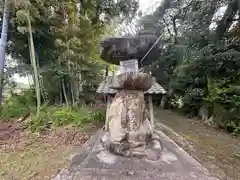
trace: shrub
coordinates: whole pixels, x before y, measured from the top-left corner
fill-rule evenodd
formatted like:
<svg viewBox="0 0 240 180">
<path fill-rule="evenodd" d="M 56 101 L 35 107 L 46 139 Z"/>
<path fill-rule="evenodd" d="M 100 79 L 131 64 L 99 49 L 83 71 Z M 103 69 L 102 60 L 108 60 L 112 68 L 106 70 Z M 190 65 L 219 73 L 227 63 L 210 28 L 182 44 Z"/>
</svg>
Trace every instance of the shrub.
<svg viewBox="0 0 240 180">
<path fill-rule="evenodd" d="M 52 117 L 52 124 L 55 126 L 61 126 L 70 124 L 74 124 L 78 126 L 81 126 L 89 122 L 90 122 L 90 112 L 88 109 L 84 108 L 78 108 L 80 109 L 73 108 L 69 108 L 61 107 L 63 108 L 58 108 L 53 112 Z"/>
<path fill-rule="evenodd" d="M 6 121 L 7 121 L 12 118 L 19 117 L 26 114 L 28 112 L 32 110 L 36 105 L 36 98 L 34 89 L 30 89 L 22 91 L 20 94 L 19 94 L 12 92 L 10 92 L 10 96 L 6 99 L 0 109 L 0 119 Z"/>
<path fill-rule="evenodd" d="M 209 93 L 207 97 L 203 100 L 213 109 L 213 114 L 215 121 L 215 122 L 218 126 L 235 135 L 240 135 L 240 96 L 235 94 L 233 90 L 225 83 L 220 81 L 212 81 L 208 88 L 209 92 Z"/>
<path fill-rule="evenodd" d="M 81 108 L 75 107 L 71 108 L 63 107 L 46 107 L 42 109 L 39 117 L 32 117 L 32 118 L 26 125 L 28 129 L 34 132 L 40 132 L 47 129 L 54 127 L 63 126 L 69 125 L 69 124 L 80 127 L 92 122 L 92 123 L 96 123 L 103 122 L 105 118 L 105 113 L 104 109 L 90 110 L 92 109 L 85 108 Z"/>
<path fill-rule="evenodd" d="M 29 120 L 26 124 L 26 126 L 30 131 L 35 132 L 41 132 L 45 130 L 50 128 L 52 124 L 51 119 L 51 114 L 49 113 L 40 113 L 39 117 L 32 116 L 30 122 Z"/>
<path fill-rule="evenodd" d="M 234 121 L 232 120 L 228 122 L 226 126 L 228 132 L 229 131 L 230 132 L 234 135 L 240 135 L 240 120 L 236 121 Z"/>
<path fill-rule="evenodd" d="M 103 109 L 98 109 L 96 110 L 91 113 L 91 119 L 96 122 L 100 123 L 105 121 L 105 110 Z"/>
</svg>

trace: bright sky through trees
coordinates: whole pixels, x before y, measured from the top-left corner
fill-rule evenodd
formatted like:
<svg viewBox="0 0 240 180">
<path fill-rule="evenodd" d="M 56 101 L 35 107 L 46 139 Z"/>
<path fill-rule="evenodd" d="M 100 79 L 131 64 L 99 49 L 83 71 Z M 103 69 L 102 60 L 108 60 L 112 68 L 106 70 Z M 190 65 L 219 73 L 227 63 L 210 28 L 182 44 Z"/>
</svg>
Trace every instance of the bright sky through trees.
<svg viewBox="0 0 240 180">
<path fill-rule="evenodd" d="M 158 6 L 161 2 L 163 0 L 139 0 L 140 11 L 141 10 L 145 15 L 145 13 L 147 14 L 152 12 L 155 11 L 156 7 L 158 7 Z"/>
</svg>

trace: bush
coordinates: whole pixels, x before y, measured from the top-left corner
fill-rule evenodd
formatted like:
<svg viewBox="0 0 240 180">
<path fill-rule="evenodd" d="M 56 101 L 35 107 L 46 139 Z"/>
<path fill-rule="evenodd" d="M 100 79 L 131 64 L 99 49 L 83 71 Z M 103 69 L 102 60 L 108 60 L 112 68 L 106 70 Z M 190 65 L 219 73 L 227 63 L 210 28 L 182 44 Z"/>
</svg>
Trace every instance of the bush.
<svg viewBox="0 0 240 180">
<path fill-rule="evenodd" d="M 78 108 L 80 109 L 72 108 L 66 108 L 62 107 L 64 108 L 58 108 L 53 112 L 52 117 L 52 122 L 53 126 L 61 126 L 70 124 L 74 124 L 78 126 L 81 126 L 85 124 L 90 122 L 90 113 L 92 112 L 88 110 L 90 109 L 84 108 Z"/>
<path fill-rule="evenodd" d="M 69 125 L 70 124 L 78 126 L 82 126 L 88 123 L 94 122 L 97 123 L 105 121 L 105 112 L 104 108 L 100 108 L 94 109 L 74 107 L 70 108 L 65 107 L 47 106 L 45 107 L 41 107 L 39 118 L 32 115 L 30 121 L 27 122 L 26 125 L 31 131 L 42 131 L 49 128 L 53 127 Z M 36 97 L 34 89 L 30 89 L 23 91 L 19 94 L 11 92 L 11 93 L 8 99 L 6 99 L 3 105 L 0 110 L 0 119 L 7 121 L 12 118 L 18 118 L 28 113 L 35 114 L 36 108 Z"/>
<path fill-rule="evenodd" d="M 28 112 L 33 110 L 33 106 L 35 110 L 36 102 L 35 89 L 29 89 L 23 91 L 19 94 L 12 92 L 10 92 L 10 96 L 6 99 L 0 109 L 0 119 L 6 121 L 10 120 L 8 119 L 19 117 L 26 114 Z"/>
<path fill-rule="evenodd" d="M 91 115 L 91 119 L 95 121 L 96 122 L 100 123 L 105 121 L 105 116 L 106 118 L 105 114 L 106 114 L 104 109 L 99 109 L 97 110 L 92 112 Z"/>
<path fill-rule="evenodd" d="M 32 116 L 30 122 L 29 120 L 26 124 L 26 126 L 30 131 L 35 132 L 40 132 L 50 128 L 52 125 L 51 118 L 51 114 L 49 113 L 40 113 L 40 116 L 38 117 Z"/>
<path fill-rule="evenodd" d="M 240 121 L 238 118 L 238 121 L 234 121 L 232 120 L 228 122 L 226 126 L 228 126 L 226 128 L 228 129 L 226 130 L 230 132 L 234 135 L 240 135 Z"/>
<path fill-rule="evenodd" d="M 94 110 L 86 108 L 79 108 L 75 107 L 71 108 L 63 107 L 44 107 L 46 108 L 42 109 L 39 117 L 32 117 L 32 118 L 27 124 L 28 129 L 34 132 L 40 132 L 47 129 L 54 127 L 70 125 L 70 124 L 79 127 L 83 126 L 89 123 L 95 123 L 104 122 L 105 118 L 105 110 L 101 109 Z"/>
<path fill-rule="evenodd" d="M 211 83 L 209 87 L 208 86 L 209 92 L 208 96 L 203 100 L 213 109 L 213 114 L 215 121 L 216 124 L 221 128 L 235 135 L 240 135 L 240 96 L 235 94 L 233 90 L 225 83 L 220 81 L 211 82 Z"/>
</svg>

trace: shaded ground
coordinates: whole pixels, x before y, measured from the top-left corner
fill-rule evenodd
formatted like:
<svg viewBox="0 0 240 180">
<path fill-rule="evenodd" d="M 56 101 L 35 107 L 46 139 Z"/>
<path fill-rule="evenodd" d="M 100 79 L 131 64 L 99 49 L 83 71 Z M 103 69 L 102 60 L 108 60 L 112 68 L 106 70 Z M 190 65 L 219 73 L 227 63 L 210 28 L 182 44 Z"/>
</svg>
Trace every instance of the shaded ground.
<svg viewBox="0 0 240 180">
<path fill-rule="evenodd" d="M 200 120 L 196 119 L 188 119 L 188 118 L 168 110 L 155 110 L 155 115 L 161 124 L 159 128 L 185 150 L 213 173 L 223 180 L 240 180 L 240 157 L 238 153 L 240 146 L 240 138 L 234 137 L 220 130 L 204 125 Z"/>
<path fill-rule="evenodd" d="M 50 132 L 48 132 L 43 135 L 31 134 L 24 132 L 21 128 L 20 124 L 16 123 L 0 123 L 0 180 L 27 180 L 31 179 L 38 180 L 48 180 L 65 166 L 68 161 L 69 156 L 75 152 L 75 148 L 80 148 L 82 144 L 84 144 L 95 131 L 97 126 L 91 125 L 82 129 L 78 129 L 70 127 L 58 128 Z"/>
</svg>

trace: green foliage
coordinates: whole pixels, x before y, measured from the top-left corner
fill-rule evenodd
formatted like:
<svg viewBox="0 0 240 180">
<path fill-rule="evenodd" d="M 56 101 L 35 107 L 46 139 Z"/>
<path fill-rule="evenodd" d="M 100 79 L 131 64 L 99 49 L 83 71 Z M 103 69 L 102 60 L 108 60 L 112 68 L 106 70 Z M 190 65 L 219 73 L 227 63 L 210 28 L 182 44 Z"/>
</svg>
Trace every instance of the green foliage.
<svg viewBox="0 0 240 180">
<path fill-rule="evenodd" d="M 168 90 L 169 101 L 176 100 L 176 96 L 183 98 L 183 108 L 186 113 L 197 115 L 200 107 L 205 104 L 210 110 L 210 116 L 214 115 L 214 120 L 220 127 L 225 129 L 230 132 L 235 134 L 239 133 L 239 119 L 240 115 L 239 108 L 239 92 L 236 88 L 235 92 L 230 86 L 240 87 L 240 65 L 239 57 L 240 51 L 239 47 L 240 41 L 240 31 L 239 20 L 235 21 L 234 18 L 238 14 L 240 2 L 236 0 L 231 1 L 211 0 L 198 1 L 194 0 L 189 1 L 183 0 L 176 1 L 165 1 L 159 5 L 154 13 L 141 17 L 138 26 L 141 27 L 140 31 L 145 31 L 149 30 L 155 33 L 160 38 L 161 46 L 164 47 L 154 61 L 152 66 L 148 69 L 156 78 L 156 80 Z M 215 16 L 220 7 L 227 7 L 220 18 Z M 217 22 L 216 27 L 212 28 L 213 22 Z"/>
<path fill-rule="evenodd" d="M 18 94 L 13 92 L 11 92 L 9 97 L 5 101 L 1 108 L 1 112 L 0 119 L 6 121 L 7 121 L 13 118 L 18 118 L 25 115 L 29 112 L 31 114 L 30 119 L 26 121 L 26 127 L 30 130 L 34 132 L 40 132 L 53 127 L 72 125 L 79 127 L 83 126 L 89 123 L 103 123 L 105 119 L 105 109 L 99 108 L 81 108 L 74 106 L 70 108 L 62 106 L 50 106 L 46 105 L 41 107 L 41 112 L 39 117 L 34 116 L 36 110 L 35 105 L 36 107 L 36 95 L 34 89 L 25 90 Z"/>
<path fill-rule="evenodd" d="M 57 108 L 53 113 L 51 117 L 52 122 L 53 126 L 62 126 L 70 124 L 74 124 L 78 126 L 85 125 L 83 124 L 88 123 L 92 120 L 90 120 L 91 116 L 90 117 L 90 112 L 88 109 L 82 108 L 78 109 L 66 108 Z"/>
<path fill-rule="evenodd" d="M 48 106 L 42 109 L 39 117 L 35 117 L 33 116 L 29 122 L 28 121 L 26 125 L 31 131 L 36 132 L 40 132 L 53 127 L 72 125 L 79 127 L 81 127 L 89 123 L 100 123 L 104 121 L 105 119 L 105 113 L 103 110 L 99 110 L 84 108 L 79 108 L 75 107 L 71 108 L 63 107 L 48 107 Z"/>
<path fill-rule="evenodd" d="M 0 113 L 0 119 L 7 121 L 12 118 L 18 118 L 24 115 L 29 112 L 31 112 L 36 105 L 36 99 L 35 90 L 33 89 L 27 89 L 29 90 L 24 90 L 19 94 L 12 91 L 10 92 L 9 97 L 5 100 L 3 105 L 1 106 Z"/>
<path fill-rule="evenodd" d="M 105 117 L 106 113 L 104 109 L 98 109 L 94 111 L 91 113 L 91 119 L 96 122 L 100 123 L 105 121 Z"/>
<path fill-rule="evenodd" d="M 103 74 L 101 70 L 104 68 L 104 64 L 100 58 L 98 52 L 99 41 L 106 35 L 105 30 L 109 29 L 113 20 L 117 18 L 122 20 L 131 19 L 134 17 L 138 7 L 138 0 L 125 1 L 93 0 L 89 1 L 61 0 L 52 1 L 38 0 L 29 0 L 27 1 L 12 1 L 11 6 L 10 18 L 8 38 L 12 45 L 8 46 L 7 53 L 11 55 L 13 59 L 17 59 L 19 66 L 16 71 L 26 74 L 32 74 L 32 67 L 30 67 L 30 59 L 28 39 L 29 33 L 27 17 L 29 16 L 32 27 L 33 39 L 38 69 L 41 79 L 41 90 L 44 91 L 45 98 L 49 103 L 62 105 L 64 103 L 71 105 L 79 104 L 79 97 L 82 93 L 83 86 L 90 87 L 95 89 L 98 84 L 102 79 Z M 0 8 L 0 17 L 3 13 Z"/>
<path fill-rule="evenodd" d="M 231 92 L 231 90 L 228 86 L 227 88 L 224 81 L 215 80 L 215 81 L 209 79 L 208 88 L 208 94 L 206 98 L 205 99 L 206 102 L 212 103 L 216 102 L 214 103 L 224 103 L 226 98 L 227 94 Z"/>
<path fill-rule="evenodd" d="M 204 102 L 210 107 L 213 109 L 213 115 L 215 119 L 215 121 L 220 128 L 222 128 L 235 135 L 240 134 L 240 96 L 235 94 L 234 94 L 233 90 L 229 87 L 227 82 L 222 80 L 208 80 L 209 83 L 208 88 L 208 94 L 205 99 L 204 97 Z"/>
<path fill-rule="evenodd" d="M 227 130 L 233 134 L 234 135 L 240 135 L 240 122 L 239 124 L 240 121 L 239 117 L 237 121 L 232 120 L 228 121 L 228 123 L 226 125 Z"/>
<path fill-rule="evenodd" d="M 34 132 L 41 132 L 51 127 L 51 116 L 50 112 L 48 113 L 41 112 L 38 117 L 32 116 L 31 115 L 31 119 L 28 121 L 27 122 L 25 126 L 31 131 Z"/>
</svg>

